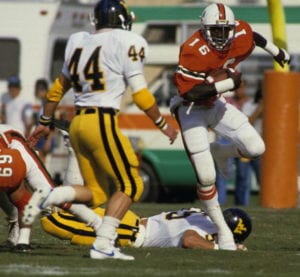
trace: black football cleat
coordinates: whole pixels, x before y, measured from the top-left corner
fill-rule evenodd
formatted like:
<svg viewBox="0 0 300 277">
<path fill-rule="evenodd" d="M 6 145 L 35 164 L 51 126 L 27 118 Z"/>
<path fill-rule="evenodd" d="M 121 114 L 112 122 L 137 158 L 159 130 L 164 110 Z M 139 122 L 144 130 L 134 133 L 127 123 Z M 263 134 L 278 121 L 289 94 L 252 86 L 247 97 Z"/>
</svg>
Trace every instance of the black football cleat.
<svg viewBox="0 0 300 277">
<path fill-rule="evenodd" d="M 34 249 L 33 248 L 30 244 L 24 244 L 20 243 L 22 244 L 17 244 L 13 249 L 14 252 L 30 252 Z"/>
</svg>

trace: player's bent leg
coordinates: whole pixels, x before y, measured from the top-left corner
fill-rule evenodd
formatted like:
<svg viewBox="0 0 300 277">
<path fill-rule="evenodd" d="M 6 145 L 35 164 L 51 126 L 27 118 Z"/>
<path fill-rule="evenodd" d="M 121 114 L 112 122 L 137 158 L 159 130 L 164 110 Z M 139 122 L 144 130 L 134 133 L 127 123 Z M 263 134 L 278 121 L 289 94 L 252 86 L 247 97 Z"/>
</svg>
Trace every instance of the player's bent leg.
<svg viewBox="0 0 300 277">
<path fill-rule="evenodd" d="M 226 119 L 222 120 L 222 124 L 218 124 L 215 128 L 216 131 L 227 137 L 230 137 L 232 143 L 227 145 L 222 145 L 219 147 L 215 142 L 210 146 L 217 148 L 212 151 L 216 151 L 218 155 L 230 157 L 237 157 L 254 158 L 259 156 L 263 154 L 265 150 L 265 145 L 261 137 L 254 127 L 251 125 L 246 117 L 238 111 L 234 110 L 230 108 L 232 115 Z M 235 117 L 239 119 L 232 126 L 230 119 Z"/>
<path fill-rule="evenodd" d="M 55 212 L 49 215 L 41 217 L 41 225 L 44 231 L 49 234 L 53 236 L 62 240 L 69 240 L 72 244 L 87 245 L 91 246 L 96 237 L 95 232 L 93 228 L 88 226 L 84 221 L 79 220 L 77 216 L 75 216 L 68 212 L 63 211 L 59 212 Z"/>
<path fill-rule="evenodd" d="M 248 158 L 252 159 L 257 157 L 261 155 L 265 152 L 265 144 L 262 138 L 261 137 L 253 127 L 251 124 L 247 123 L 242 126 L 239 130 L 239 131 L 237 135 L 237 144 L 240 152 L 242 156 Z"/>
<path fill-rule="evenodd" d="M 93 210 L 83 204 L 72 204 L 70 208 L 69 207 L 69 211 L 82 221 L 86 223 L 86 225 L 92 227 L 97 234 L 97 231 L 100 227 L 103 221 L 102 217 L 101 217 Z"/>
<path fill-rule="evenodd" d="M 12 203 L 10 199 L 8 197 L 6 192 L 0 192 L 0 206 L 6 216 L 6 219 L 8 227 L 8 235 L 7 240 L 6 242 L 8 246 L 14 246 L 17 242 L 19 235 L 18 211 L 18 210 Z"/>
<path fill-rule="evenodd" d="M 215 185 L 216 177 L 216 173 L 212 156 L 209 150 L 209 146 L 208 141 L 202 140 L 201 132 L 202 128 L 194 128 L 188 130 L 184 132 L 184 137 L 191 160 L 192 158 L 194 169 L 195 169 L 199 184 L 197 190 L 198 198 L 202 200 L 208 214 L 216 225 L 218 229 L 219 245 L 219 249 L 230 250 L 236 250 L 236 246 L 234 242 L 233 235 L 225 221 L 221 208 L 218 201 L 218 195 L 217 190 Z"/>
<path fill-rule="evenodd" d="M 25 207 L 23 212 L 22 223 L 25 225 L 32 225 L 35 220 L 40 213 L 41 213 L 42 209 L 40 205 L 44 201 L 51 191 L 51 189 L 49 188 L 42 188 L 35 191 L 34 192 L 31 197 L 28 203 Z"/>
<path fill-rule="evenodd" d="M 218 240 L 219 248 L 225 250 L 236 250 L 236 245 L 234 241 L 233 235 L 227 224 L 225 220 L 220 206 L 218 200 L 218 194 L 215 185 L 202 185 L 198 184 L 197 190 L 198 198 L 203 201 L 203 203 L 208 214 L 212 220 L 216 224 L 218 231 Z"/>
<path fill-rule="evenodd" d="M 57 187 L 51 190 L 51 191 L 43 201 L 41 204 L 41 208 L 43 209 L 53 205 L 54 206 L 60 206 L 61 204 L 68 203 L 75 201 L 78 203 L 88 203 L 92 202 L 92 193 L 87 187 L 79 185 L 74 185 L 72 186 L 63 186 Z"/>
<path fill-rule="evenodd" d="M 41 225 L 44 231 L 49 234 L 59 239 L 65 240 L 69 240 L 71 244 L 82 245 L 86 245 L 91 246 L 95 240 L 96 236 L 94 229 L 86 224 L 83 220 L 78 219 L 78 217 L 70 213 L 65 211 L 55 212 L 41 218 Z M 141 218 L 131 211 L 128 211 L 123 218 L 120 225 L 118 226 L 117 231 L 118 235 L 117 240 L 115 244 L 121 247 L 138 247 L 142 244 L 142 240 L 143 236 L 140 235 L 143 226 L 139 224 Z M 92 210 L 101 218 L 103 218 L 105 211 L 103 208 L 98 207 Z"/>
</svg>

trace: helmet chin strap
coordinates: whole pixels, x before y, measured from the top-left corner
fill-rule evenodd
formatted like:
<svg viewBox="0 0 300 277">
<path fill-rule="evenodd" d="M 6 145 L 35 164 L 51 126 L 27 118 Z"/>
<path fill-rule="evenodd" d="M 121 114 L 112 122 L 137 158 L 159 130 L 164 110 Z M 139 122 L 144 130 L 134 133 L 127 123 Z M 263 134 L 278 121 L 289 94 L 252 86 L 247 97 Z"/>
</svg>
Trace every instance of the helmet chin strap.
<svg viewBox="0 0 300 277">
<path fill-rule="evenodd" d="M 118 15 L 118 16 L 121 21 L 121 25 L 122 29 L 127 29 L 127 27 L 125 23 L 125 19 L 123 15 L 121 14 Z"/>
<path fill-rule="evenodd" d="M 96 26 L 96 19 L 93 13 L 91 11 L 89 14 L 89 19 L 90 23 L 92 26 Z"/>
</svg>

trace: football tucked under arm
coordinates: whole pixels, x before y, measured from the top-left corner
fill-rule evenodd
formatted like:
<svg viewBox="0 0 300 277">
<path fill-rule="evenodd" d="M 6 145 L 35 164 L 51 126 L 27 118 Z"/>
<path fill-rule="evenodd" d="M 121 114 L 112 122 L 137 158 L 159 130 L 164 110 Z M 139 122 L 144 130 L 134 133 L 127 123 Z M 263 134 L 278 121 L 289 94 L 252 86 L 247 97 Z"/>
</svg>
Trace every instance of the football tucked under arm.
<svg viewBox="0 0 300 277">
<path fill-rule="evenodd" d="M 217 69 L 209 72 L 204 82 L 198 85 L 196 85 L 183 96 L 187 100 L 191 101 L 204 100 L 216 95 L 222 93 L 235 89 L 239 87 L 241 83 L 241 73 L 235 70 L 231 69 Z"/>
</svg>

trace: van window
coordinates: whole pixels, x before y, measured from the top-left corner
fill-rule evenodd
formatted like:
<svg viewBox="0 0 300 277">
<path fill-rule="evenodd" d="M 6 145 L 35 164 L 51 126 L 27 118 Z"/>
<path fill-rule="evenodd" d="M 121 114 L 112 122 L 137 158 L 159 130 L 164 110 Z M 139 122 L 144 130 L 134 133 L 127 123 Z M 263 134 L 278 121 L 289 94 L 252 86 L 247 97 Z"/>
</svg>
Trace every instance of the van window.
<svg viewBox="0 0 300 277">
<path fill-rule="evenodd" d="M 15 39 L 5 38 L 1 38 L 0 41 L 0 62 L 1 60 L 0 67 L 0 79 L 4 79 L 6 80 L 9 76 L 14 75 L 19 75 L 20 67 L 20 44 L 19 40 Z"/>
<path fill-rule="evenodd" d="M 51 71 L 50 76 L 52 81 L 60 74 L 64 61 L 65 48 L 67 43 L 67 40 L 63 39 L 57 39 L 54 44 L 54 45 L 51 62 Z"/>
<path fill-rule="evenodd" d="M 200 23 L 196 23 L 198 24 L 188 24 L 187 29 L 187 38 L 189 37 L 195 32 L 200 29 Z"/>
<path fill-rule="evenodd" d="M 148 24 L 143 34 L 143 37 L 147 40 L 149 44 L 167 44 L 171 43 L 172 44 L 176 43 L 176 34 L 177 26 L 172 24 L 168 25 L 167 24 L 163 25 L 164 24 Z"/>
</svg>

